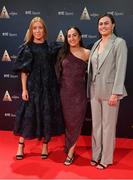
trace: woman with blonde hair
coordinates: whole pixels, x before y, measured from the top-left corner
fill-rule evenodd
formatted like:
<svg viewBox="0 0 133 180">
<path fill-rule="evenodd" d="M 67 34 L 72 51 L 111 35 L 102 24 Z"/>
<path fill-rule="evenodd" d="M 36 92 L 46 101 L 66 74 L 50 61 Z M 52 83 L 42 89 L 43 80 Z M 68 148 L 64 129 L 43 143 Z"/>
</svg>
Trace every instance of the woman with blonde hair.
<svg viewBox="0 0 133 180">
<path fill-rule="evenodd" d="M 38 17 L 34 17 L 31 21 L 27 32 L 25 37 L 25 41 L 19 53 L 14 65 L 14 71 L 20 73 L 21 82 L 22 86 L 22 101 L 18 110 L 16 114 L 16 118 L 14 130 L 14 134 L 20 136 L 19 141 L 18 148 L 16 156 L 16 159 L 19 160 L 23 159 L 24 151 L 24 139 L 33 139 L 37 138 L 40 139 L 44 139 L 42 148 L 41 157 L 42 159 L 46 159 L 48 155 L 48 143 L 50 140 L 53 133 L 59 134 L 63 132 L 63 125 L 61 113 L 60 108 L 59 94 L 58 89 L 56 75 L 54 70 L 54 66 L 51 61 L 49 47 L 46 40 L 47 35 L 47 31 L 46 26 L 42 18 Z"/>
</svg>

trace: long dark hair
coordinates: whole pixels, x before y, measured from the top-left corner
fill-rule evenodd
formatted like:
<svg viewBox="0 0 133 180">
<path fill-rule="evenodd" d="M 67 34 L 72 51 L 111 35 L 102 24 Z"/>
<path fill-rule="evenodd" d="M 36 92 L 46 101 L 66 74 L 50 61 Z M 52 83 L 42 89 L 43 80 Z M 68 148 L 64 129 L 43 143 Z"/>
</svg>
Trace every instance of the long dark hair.
<svg viewBox="0 0 133 180">
<path fill-rule="evenodd" d="M 82 47 L 84 47 L 82 39 L 82 35 L 81 32 L 78 27 L 72 26 L 73 27 L 69 27 L 66 32 L 65 37 L 65 39 L 62 47 L 59 52 L 59 55 L 61 59 L 64 59 L 66 56 L 70 51 L 70 44 L 69 46 L 67 35 L 68 37 L 68 32 L 71 28 L 72 29 L 76 30 L 80 37 L 79 45 Z"/>
<path fill-rule="evenodd" d="M 82 39 L 82 35 L 81 32 L 78 27 L 74 26 L 72 26 L 68 28 L 65 35 L 65 39 L 62 47 L 59 51 L 57 58 L 58 66 L 58 68 L 61 72 L 62 68 L 62 62 L 63 60 L 70 51 L 70 46 L 68 42 L 67 35 L 68 37 L 68 32 L 71 28 L 72 29 L 76 30 L 80 37 L 80 39 L 79 43 L 80 47 L 84 47 Z"/>
<path fill-rule="evenodd" d="M 107 17 L 111 20 L 112 24 L 114 24 L 115 25 L 113 31 L 113 32 L 117 37 L 116 28 L 116 23 L 114 18 L 113 15 L 106 13 L 100 16 L 99 17 L 97 22 L 97 26 L 101 18 L 106 17 Z M 100 33 L 99 36 L 101 37 Z"/>
</svg>

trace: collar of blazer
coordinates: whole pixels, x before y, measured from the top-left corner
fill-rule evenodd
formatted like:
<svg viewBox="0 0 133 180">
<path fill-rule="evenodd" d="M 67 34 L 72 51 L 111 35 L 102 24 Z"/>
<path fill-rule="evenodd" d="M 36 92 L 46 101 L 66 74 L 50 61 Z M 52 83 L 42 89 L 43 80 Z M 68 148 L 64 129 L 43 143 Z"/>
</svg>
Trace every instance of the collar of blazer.
<svg viewBox="0 0 133 180">
<path fill-rule="evenodd" d="M 101 60 L 100 60 L 98 69 L 100 69 L 100 68 L 104 62 L 108 54 L 112 48 L 114 44 L 115 40 L 117 37 L 115 34 L 112 34 L 107 43 L 104 51 L 101 57 Z M 99 44 L 101 40 L 100 38 L 93 46 L 90 54 L 89 62 L 90 62 L 92 55 Z"/>
</svg>

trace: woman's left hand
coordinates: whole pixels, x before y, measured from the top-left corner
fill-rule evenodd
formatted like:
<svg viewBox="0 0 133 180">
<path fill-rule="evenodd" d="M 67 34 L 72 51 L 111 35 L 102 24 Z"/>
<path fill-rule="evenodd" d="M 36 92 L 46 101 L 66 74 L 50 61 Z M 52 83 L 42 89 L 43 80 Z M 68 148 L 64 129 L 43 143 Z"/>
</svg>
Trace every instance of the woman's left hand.
<svg viewBox="0 0 133 180">
<path fill-rule="evenodd" d="M 111 96 L 108 101 L 108 104 L 111 106 L 116 106 L 118 101 L 118 95 L 111 95 Z"/>
</svg>

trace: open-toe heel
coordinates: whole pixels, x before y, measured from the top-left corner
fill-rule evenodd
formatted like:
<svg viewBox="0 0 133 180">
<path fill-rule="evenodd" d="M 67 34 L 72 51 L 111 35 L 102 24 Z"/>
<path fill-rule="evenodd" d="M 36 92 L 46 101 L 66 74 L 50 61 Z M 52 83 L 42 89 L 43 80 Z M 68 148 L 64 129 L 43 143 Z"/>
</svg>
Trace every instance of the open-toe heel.
<svg viewBox="0 0 133 180">
<path fill-rule="evenodd" d="M 43 159 L 47 159 L 48 155 L 49 154 L 41 154 L 41 158 Z"/>
<path fill-rule="evenodd" d="M 99 163 L 96 167 L 98 167 L 96 168 L 102 170 L 107 168 L 109 166 L 104 164 Z"/>
<path fill-rule="evenodd" d="M 66 161 L 65 159 L 64 165 L 68 166 L 72 164 L 74 159 L 74 153 L 72 157 L 67 156 Z"/>
<path fill-rule="evenodd" d="M 23 150 L 24 152 L 24 145 L 25 147 L 24 142 L 19 142 L 19 147 L 20 145 L 22 149 L 22 153 L 20 154 L 16 154 L 16 159 L 18 160 L 22 160 L 24 155 Z"/>
<path fill-rule="evenodd" d="M 92 166 L 97 166 L 98 165 L 98 161 L 92 160 L 90 162 L 91 167 Z"/>
</svg>

